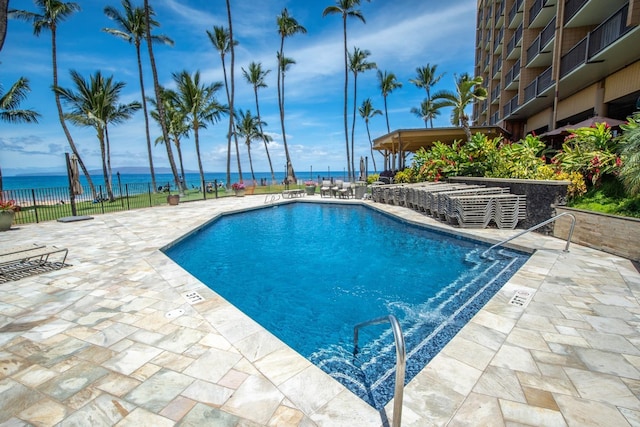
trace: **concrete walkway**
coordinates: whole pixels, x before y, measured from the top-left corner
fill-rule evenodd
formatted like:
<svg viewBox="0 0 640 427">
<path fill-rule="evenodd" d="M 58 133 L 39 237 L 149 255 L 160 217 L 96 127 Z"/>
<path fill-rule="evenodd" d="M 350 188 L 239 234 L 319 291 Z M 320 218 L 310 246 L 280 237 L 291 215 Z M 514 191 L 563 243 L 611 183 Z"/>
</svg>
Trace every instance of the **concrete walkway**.
<svg viewBox="0 0 640 427">
<path fill-rule="evenodd" d="M 263 206 L 264 196 L 244 196 L 96 216 L 93 220 L 70 223 L 51 222 L 16 226 L 0 235 L 0 250 L 32 242 L 69 248 L 68 267 L 0 285 L 0 426 L 42 425 L 87 426 L 107 425 L 128 426 L 379 426 L 392 418 L 392 402 L 380 414 L 169 260 L 158 250 L 224 212 Z M 526 264 L 405 389 L 402 426 L 501 426 L 512 425 L 585 426 L 640 425 L 640 332 L 638 328 L 640 275 L 628 260 L 574 245 L 564 254 L 564 242 L 532 233 L 517 240 L 518 245 L 538 250 Z M 372 203 L 373 207 L 412 221 L 460 232 L 408 209 Z M 515 234 L 508 230 L 466 230 L 462 233 L 493 241 Z M 516 293 L 531 295 L 522 307 L 508 303 Z M 322 201 L 317 195 L 300 201 Z"/>
</svg>

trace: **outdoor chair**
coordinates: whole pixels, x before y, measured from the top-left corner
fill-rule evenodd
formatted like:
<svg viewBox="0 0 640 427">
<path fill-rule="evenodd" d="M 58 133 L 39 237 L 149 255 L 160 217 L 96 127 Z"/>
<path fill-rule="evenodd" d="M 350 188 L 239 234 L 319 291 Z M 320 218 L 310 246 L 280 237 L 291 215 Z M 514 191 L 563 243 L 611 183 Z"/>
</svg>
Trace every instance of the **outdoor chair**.
<svg viewBox="0 0 640 427">
<path fill-rule="evenodd" d="M 320 190 L 321 197 L 331 197 L 331 181 L 327 180 L 323 180 L 322 183 Z"/>
<path fill-rule="evenodd" d="M 341 185 L 343 186 L 338 191 L 338 196 L 341 198 L 349 198 L 353 196 L 353 190 L 352 186 L 350 182 L 345 182 Z"/>
</svg>

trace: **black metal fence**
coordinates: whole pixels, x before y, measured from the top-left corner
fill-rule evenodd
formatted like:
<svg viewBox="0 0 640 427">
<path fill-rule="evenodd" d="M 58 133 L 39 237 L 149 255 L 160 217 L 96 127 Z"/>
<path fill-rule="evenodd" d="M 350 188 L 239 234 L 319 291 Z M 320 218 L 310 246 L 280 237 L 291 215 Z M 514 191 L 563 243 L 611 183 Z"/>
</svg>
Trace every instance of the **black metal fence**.
<svg viewBox="0 0 640 427">
<path fill-rule="evenodd" d="M 82 194 L 78 195 L 72 195 L 68 187 L 8 190 L 2 192 L 0 200 L 14 200 L 19 209 L 15 214 L 14 223 L 21 224 L 48 221 L 70 216 L 93 215 L 135 209 L 158 206 L 167 204 L 168 191 L 155 191 L 149 183 L 131 183 L 114 186 L 113 191 L 113 198 L 108 197 L 106 189 L 102 186 L 95 186 L 96 191 L 94 195 L 88 186 L 84 186 Z M 217 186 L 204 193 L 198 189 L 188 190 L 181 195 L 181 201 L 200 200 L 225 196 L 227 192 Z"/>
</svg>

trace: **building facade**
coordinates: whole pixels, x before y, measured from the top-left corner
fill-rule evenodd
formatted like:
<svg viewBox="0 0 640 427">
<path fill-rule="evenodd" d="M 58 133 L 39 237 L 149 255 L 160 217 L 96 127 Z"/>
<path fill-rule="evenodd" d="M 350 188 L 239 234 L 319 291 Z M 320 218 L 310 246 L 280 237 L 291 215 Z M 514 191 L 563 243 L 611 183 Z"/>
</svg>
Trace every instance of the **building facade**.
<svg viewBox="0 0 640 427">
<path fill-rule="evenodd" d="M 475 63 L 475 74 L 483 77 L 488 93 L 487 100 L 475 104 L 473 113 L 474 123 L 481 126 L 498 125 L 510 132 L 514 141 L 533 131 L 540 134 L 568 124 L 573 124 L 595 116 L 600 116 L 623 120 L 640 108 L 640 0 L 478 0 Z"/>
</svg>

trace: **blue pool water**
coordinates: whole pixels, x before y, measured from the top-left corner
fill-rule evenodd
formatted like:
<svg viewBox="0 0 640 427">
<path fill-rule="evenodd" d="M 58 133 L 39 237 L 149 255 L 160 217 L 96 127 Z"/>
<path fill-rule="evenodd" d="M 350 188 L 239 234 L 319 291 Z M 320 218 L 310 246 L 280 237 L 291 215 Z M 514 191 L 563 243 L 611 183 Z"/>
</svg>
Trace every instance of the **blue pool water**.
<svg viewBox="0 0 640 427">
<path fill-rule="evenodd" d="M 529 255 L 501 249 L 500 256 L 484 259 L 479 255 L 488 247 L 484 244 L 414 226 L 362 206 L 295 203 L 224 216 L 166 250 L 167 255 L 189 272 L 378 410 L 393 397 L 395 358 L 393 335 L 388 324 L 368 327 L 360 330 L 358 357 L 353 356 L 353 325 L 392 313 L 398 318 L 404 333 L 407 351 L 406 383 L 415 376 L 457 332 L 495 293 L 526 260 Z"/>
</svg>

